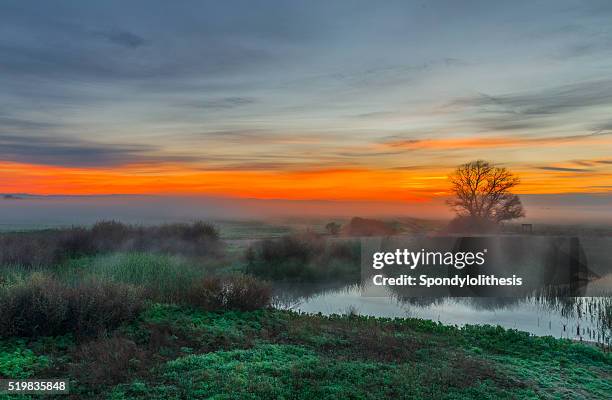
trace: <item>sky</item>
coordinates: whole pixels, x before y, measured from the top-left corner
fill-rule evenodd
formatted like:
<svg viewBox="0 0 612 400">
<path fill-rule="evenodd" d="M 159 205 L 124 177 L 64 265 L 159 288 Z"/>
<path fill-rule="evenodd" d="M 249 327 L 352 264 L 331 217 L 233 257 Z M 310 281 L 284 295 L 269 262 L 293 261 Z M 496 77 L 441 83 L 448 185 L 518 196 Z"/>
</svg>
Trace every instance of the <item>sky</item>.
<svg viewBox="0 0 612 400">
<path fill-rule="evenodd" d="M 262 199 L 426 202 L 448 195 L 447 175 L 459 164 L 482 158 L 513 170 L 521 179 L 518 194 L 611 194 L 612 188 L 612 2 L 608 1 L 384 1 L 180 1 L 37 2 L 7 0 L 0 3 L 0 193 L 92 195 L 101 194 L 203 195 Z"/>
</svg>

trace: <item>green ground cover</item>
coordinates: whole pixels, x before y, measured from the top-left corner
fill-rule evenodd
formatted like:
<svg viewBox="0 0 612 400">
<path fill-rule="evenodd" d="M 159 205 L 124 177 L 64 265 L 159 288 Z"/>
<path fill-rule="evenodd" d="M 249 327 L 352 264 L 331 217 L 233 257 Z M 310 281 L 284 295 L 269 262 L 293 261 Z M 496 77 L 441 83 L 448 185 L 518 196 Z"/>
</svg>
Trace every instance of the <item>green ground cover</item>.
<svg viewBox="0 0 612 400">
<path fill-rule="evenodd" d="M 241 398 L 295 398 L 304 399 L 369 398 L 508 399 L 607 398 L 612 391 L 612 356 L 595 347 L 547 337 L 534 337 L 525 333 L 488 326 L 451 327 L 416 319 L 388 319 L 353 316 L 334 316 L 306 315 L 274 310 L 206 312 L 187 307 L 150 304 L 137 320 L 124 325 L 114 332 L 83 341 L 67 336 L 30 339 L 5 339 L 0 342 L 0 375 L 7 377 L 63 377 L 71 380 L 72 397 L 127 399 Z"/>
</svg>

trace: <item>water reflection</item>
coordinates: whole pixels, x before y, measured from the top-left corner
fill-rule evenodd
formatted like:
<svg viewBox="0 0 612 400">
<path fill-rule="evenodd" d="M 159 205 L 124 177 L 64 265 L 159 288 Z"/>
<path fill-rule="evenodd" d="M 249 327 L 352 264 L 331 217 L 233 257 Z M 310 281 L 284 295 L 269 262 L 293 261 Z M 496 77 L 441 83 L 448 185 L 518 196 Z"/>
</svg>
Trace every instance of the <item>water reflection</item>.
<svg viewBox="0 0 612 400">
<path fill-rule="evenodd" d="M 277 287 L 275 295 L 275 307 L 309 313 L 340 314 L 355 312 L 364 315 L 387 317 L 411 317 L 428 319 L 452 325 L 477 324 L 490 324 L 529 332 L 541 336 L 550 335 L 556 337 L 612 345 L 612 297 L 558 297 L 543 293 L 538 295 L 519 298 L 468 297 L 458 298 L 441 297 L 431 298 L 404 298 L 390 292 L 385 297 L 366 297 L 361 294 L 366 289 L 357 284 L 349 284 L 337 282 L 323 285 L 306 284 L 284 285 Z"/>
</svg>

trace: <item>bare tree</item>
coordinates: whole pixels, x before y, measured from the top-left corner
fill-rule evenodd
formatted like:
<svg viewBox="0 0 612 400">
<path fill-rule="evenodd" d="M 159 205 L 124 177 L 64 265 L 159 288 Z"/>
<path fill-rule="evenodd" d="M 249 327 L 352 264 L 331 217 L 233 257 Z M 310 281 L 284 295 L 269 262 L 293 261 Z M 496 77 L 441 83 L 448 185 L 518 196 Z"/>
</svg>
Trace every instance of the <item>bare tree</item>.
<svg viewBox="0 0 612 400">
<path fill-rule="evenodd" d="M 525 216 L 522 204 L 518 196 L 509 191 L 519 184 L 519 179 L 505 168 L 497 167 L 484 160 L 478 160 L 461 165 L 449 177 L 455 197 L 447 202 L 460 217 L 468 217 L 473 219 L 490 221 L 497 224 L 502 221 L 514 219 Z"/>
</svg>

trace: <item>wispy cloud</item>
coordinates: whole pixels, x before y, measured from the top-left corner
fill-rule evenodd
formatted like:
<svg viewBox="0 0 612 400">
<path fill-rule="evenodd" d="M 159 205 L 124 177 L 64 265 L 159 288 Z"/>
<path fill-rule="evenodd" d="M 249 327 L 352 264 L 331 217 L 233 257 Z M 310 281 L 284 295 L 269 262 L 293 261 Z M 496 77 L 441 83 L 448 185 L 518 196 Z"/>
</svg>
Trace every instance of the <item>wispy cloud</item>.
<svg viewBox="0 0 612 400">
<path fill-rule="evenodd" d="M 576 112 L 612 106 L 612 80 L 603 79 L 601 80 L 592 80 L 557 86 L 553 86 L 543 89 L 522 91 L 513 93 L 495 94 L 480 93 L 474 96 L 466 97 L 455 100 L 450 103 L 450 108 L 457 107 L 462 111 L 472 112 L 476 116 L 466 119 L 467 122 L 483 131 L 531 131 L 546 128 L 564 126 L 570 123 L 582 122 L 580 117 L 572 121 L 568 117 Z M 597 125 L 594 129 L 589 127 L 590 122 L 584 121 L 586 130 L 591 130 L 595 132 L 601 132 L 611 129 L 608 124 Z"/>
<path fill-rule="evenodd" d="M 199 101 L 195 100 L 179 103 L 179 106 L 183 106 L 192 107 L 198 109 L 211 109 L 215 110 L 226 109 L 230 109 L 256 103 L 256 99 L 249 97 L 236 97 L 227 97 L 221 98 L 207 99 Z"/>
<path fill-rule="evenodd" d="M 582 135 L 555 136 L 541 137 L 527 135 L 503 136 L 495 136 L 483 137 L 477 136 L 467 137 L 423 139 L 398 139 L 382 142 L 381 145 L 385 147 L 398 148 L 410 150 L 426 149 L 439 150 L 456 150 L 465 149 L 494 148 L 513 147 L 574 145 L 578 143 L 603 141 L 606 144 L 612 144 L 612 137 L 608 136 L 588 134 Z"/>
<path fill-rule="evenodd" d="M 542 170 L 550 171 L 565 172 L 575 172 L 586 173 L 594 171 L 591 169 L 586 169 L 574 168 L 564 167 L 546 166 L 543 166 L 539 167 L 535 167 Z"/>
<path fill-rule="evenodd" d="M 96 32 L 96 35 L 102 37 L 106 39 L 110 42 L 114 44 L 129 48 L 137 48 L 145 45 L 149 42 L 142 37 L 134 33 L 128 31 L 122 30 L 110 30 L 112 31 L 100 32 Z"/>
<path fill-rule="evenodd" d="M 29 135 L 14 135 L 0 134 L 0 160 L 22 163 L 60 166 L 81 167 L 113 167 L 130 164 L 161 162 L 192 161 L 198 160 L 192 156 L 180 156 L 168 154 L 160 155 L 155 153 L 160 150 L 155 146 L 149 145 L 113 145 L 94 143 L 66 137 L 49 137 Z"/>
</svg>

